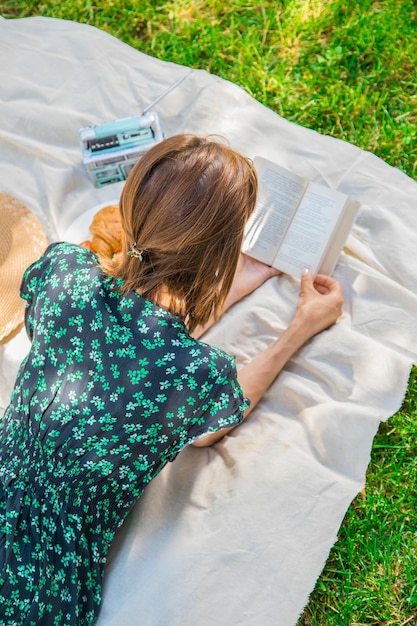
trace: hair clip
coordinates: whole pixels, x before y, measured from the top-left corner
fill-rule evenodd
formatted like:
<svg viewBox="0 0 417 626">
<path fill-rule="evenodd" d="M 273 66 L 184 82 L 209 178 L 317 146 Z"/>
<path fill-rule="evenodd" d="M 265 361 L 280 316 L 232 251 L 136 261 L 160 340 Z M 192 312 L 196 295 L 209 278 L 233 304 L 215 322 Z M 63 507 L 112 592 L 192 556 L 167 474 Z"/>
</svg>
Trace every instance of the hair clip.
<svg viewBox="0 0 417 626">
<path fill-rule="evenodd" d="M 137 249 L 136 244 L 137 243 L 132 243 L 128 252 L 127 253 L 128 256 L 133 257 L 139 259 L 139 261 L 142 261 L 143 259 L 144 250 Z"/>
</svg>

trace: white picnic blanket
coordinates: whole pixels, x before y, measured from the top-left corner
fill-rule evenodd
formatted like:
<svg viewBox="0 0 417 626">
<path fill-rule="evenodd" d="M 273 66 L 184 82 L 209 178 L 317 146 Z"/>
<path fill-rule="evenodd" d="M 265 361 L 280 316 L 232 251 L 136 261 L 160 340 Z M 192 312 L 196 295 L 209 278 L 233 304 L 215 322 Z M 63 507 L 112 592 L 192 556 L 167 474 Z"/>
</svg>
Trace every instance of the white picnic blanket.
<svg viewBox="0 0 417 626">
<path fill-rule="evenodd" d="M 286 121 L 251 98 L 240 87 L 197 69 L 177 89 L 155 106 L 167 135 L 183 131 L 226 136 L 232 146 L 251 157 L 264 156 L 293 171 L 357 197 L 363 204 L 348 243 L 351 253 L 343 253 L 334 275 L 343 282 L 346 300 L 343 318 L 337 325 L 309 342 L 291 361 L 247 421 L 211 450 L 187 449 L 155 479 L 129 517 L 111 553 L 98 626 L 162 626 L 292 626 L 296 622 L 321 571 L 350 502 L 363 487 L 373 439 L 379 425 L 400 407 L 417 349 L 417 265 L 415 258 L 417 223 L 417 183 L 368 152 Z M 82 217 L 90 207 L 119 198 L 122 182 L 97 190 L 84 171 L 78 137 L 78 128 L 138 113 L 188 69 L 144 55 L 94 27 L 41 17 L 0 21 L 0 133 L 1 189 L 22 201 L 42 219 L 51 240 L 74 237 L 73 221 L 82 240 L 88 220 Z M 237 355 L 240 365 L 281 334 L 294 312 L 299 285 L 296 280 L 283 276 L 272 280 L 232 309 L 205 338 Z M 0 408 L 6 406 L 19 359 L 28 347 L 23 333 L 0 349 Z"/>
</svg>

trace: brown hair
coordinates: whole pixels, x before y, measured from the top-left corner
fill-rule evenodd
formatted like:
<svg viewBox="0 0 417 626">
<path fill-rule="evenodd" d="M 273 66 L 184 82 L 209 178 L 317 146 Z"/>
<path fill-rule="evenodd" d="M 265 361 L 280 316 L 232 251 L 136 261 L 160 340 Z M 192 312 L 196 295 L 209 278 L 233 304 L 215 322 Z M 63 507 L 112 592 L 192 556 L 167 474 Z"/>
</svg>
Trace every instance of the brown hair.
<svg viewBox="0 0 417 626">
<path fill-rule="evenodd" d="M 184 319 L 191 332 L 198 325 L 204 325 L 212 315 L 216 316 L 230 289 L 240 254 L 245 224 L 255 205 L 257 190 L 257 176 L 252 162 L 222 143 L 192 135 L 177 135 L 167 139 L 147 151 L 136 164 L 129 175 L 121 195 L 120 210 L 122 225 L 122 255 L 112 272 L 115 277 L 123 279 L 122 291 L 137 290 L 142 296 L 156 302 L 163 292 L 169 295 L 169 309 Z M 133 244 L 140 253 L 135 256 L 128 254 Z"/>
</svg>

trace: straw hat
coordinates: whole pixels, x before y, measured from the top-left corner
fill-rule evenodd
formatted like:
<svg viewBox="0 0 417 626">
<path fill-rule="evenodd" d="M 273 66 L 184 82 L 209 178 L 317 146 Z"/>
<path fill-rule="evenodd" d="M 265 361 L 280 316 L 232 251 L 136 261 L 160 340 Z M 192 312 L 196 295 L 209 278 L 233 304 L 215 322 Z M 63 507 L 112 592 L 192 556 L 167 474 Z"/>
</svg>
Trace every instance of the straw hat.
<svg viewBox="0 0 417 626">
<path fill-rule="evenodd" d="M 0 344 L 5 343 L 15 335 L 23 324 L 25 304 L 20 297 L 20 287 L 25 269 L 43 253 L 48 244 L 46 236 L 40 221 L 26 207 L 13 197 L 5 193 L 0 193 Z"/>
</svg>

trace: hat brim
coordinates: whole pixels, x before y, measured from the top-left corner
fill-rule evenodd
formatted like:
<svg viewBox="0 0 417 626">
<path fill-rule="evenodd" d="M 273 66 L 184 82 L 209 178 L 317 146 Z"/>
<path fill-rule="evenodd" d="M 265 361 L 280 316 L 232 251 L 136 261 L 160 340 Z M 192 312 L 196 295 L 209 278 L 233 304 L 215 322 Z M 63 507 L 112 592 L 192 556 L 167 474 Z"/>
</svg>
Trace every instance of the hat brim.
<svg viewBox="0 0 417 626">
<path fill-rule="evenodd" d="M 48 244 L 47 237 L 40 221 L 29 209 L 15 198 L 5 193 L 0 193 L 0 283 L 1 287 L 0 308 L 0 344 L 4 344 L 13 337 L 23 324 L 25 305 L 20 296 L 20 287 L 25 270 L 44 252 Z"/>
</svg>

